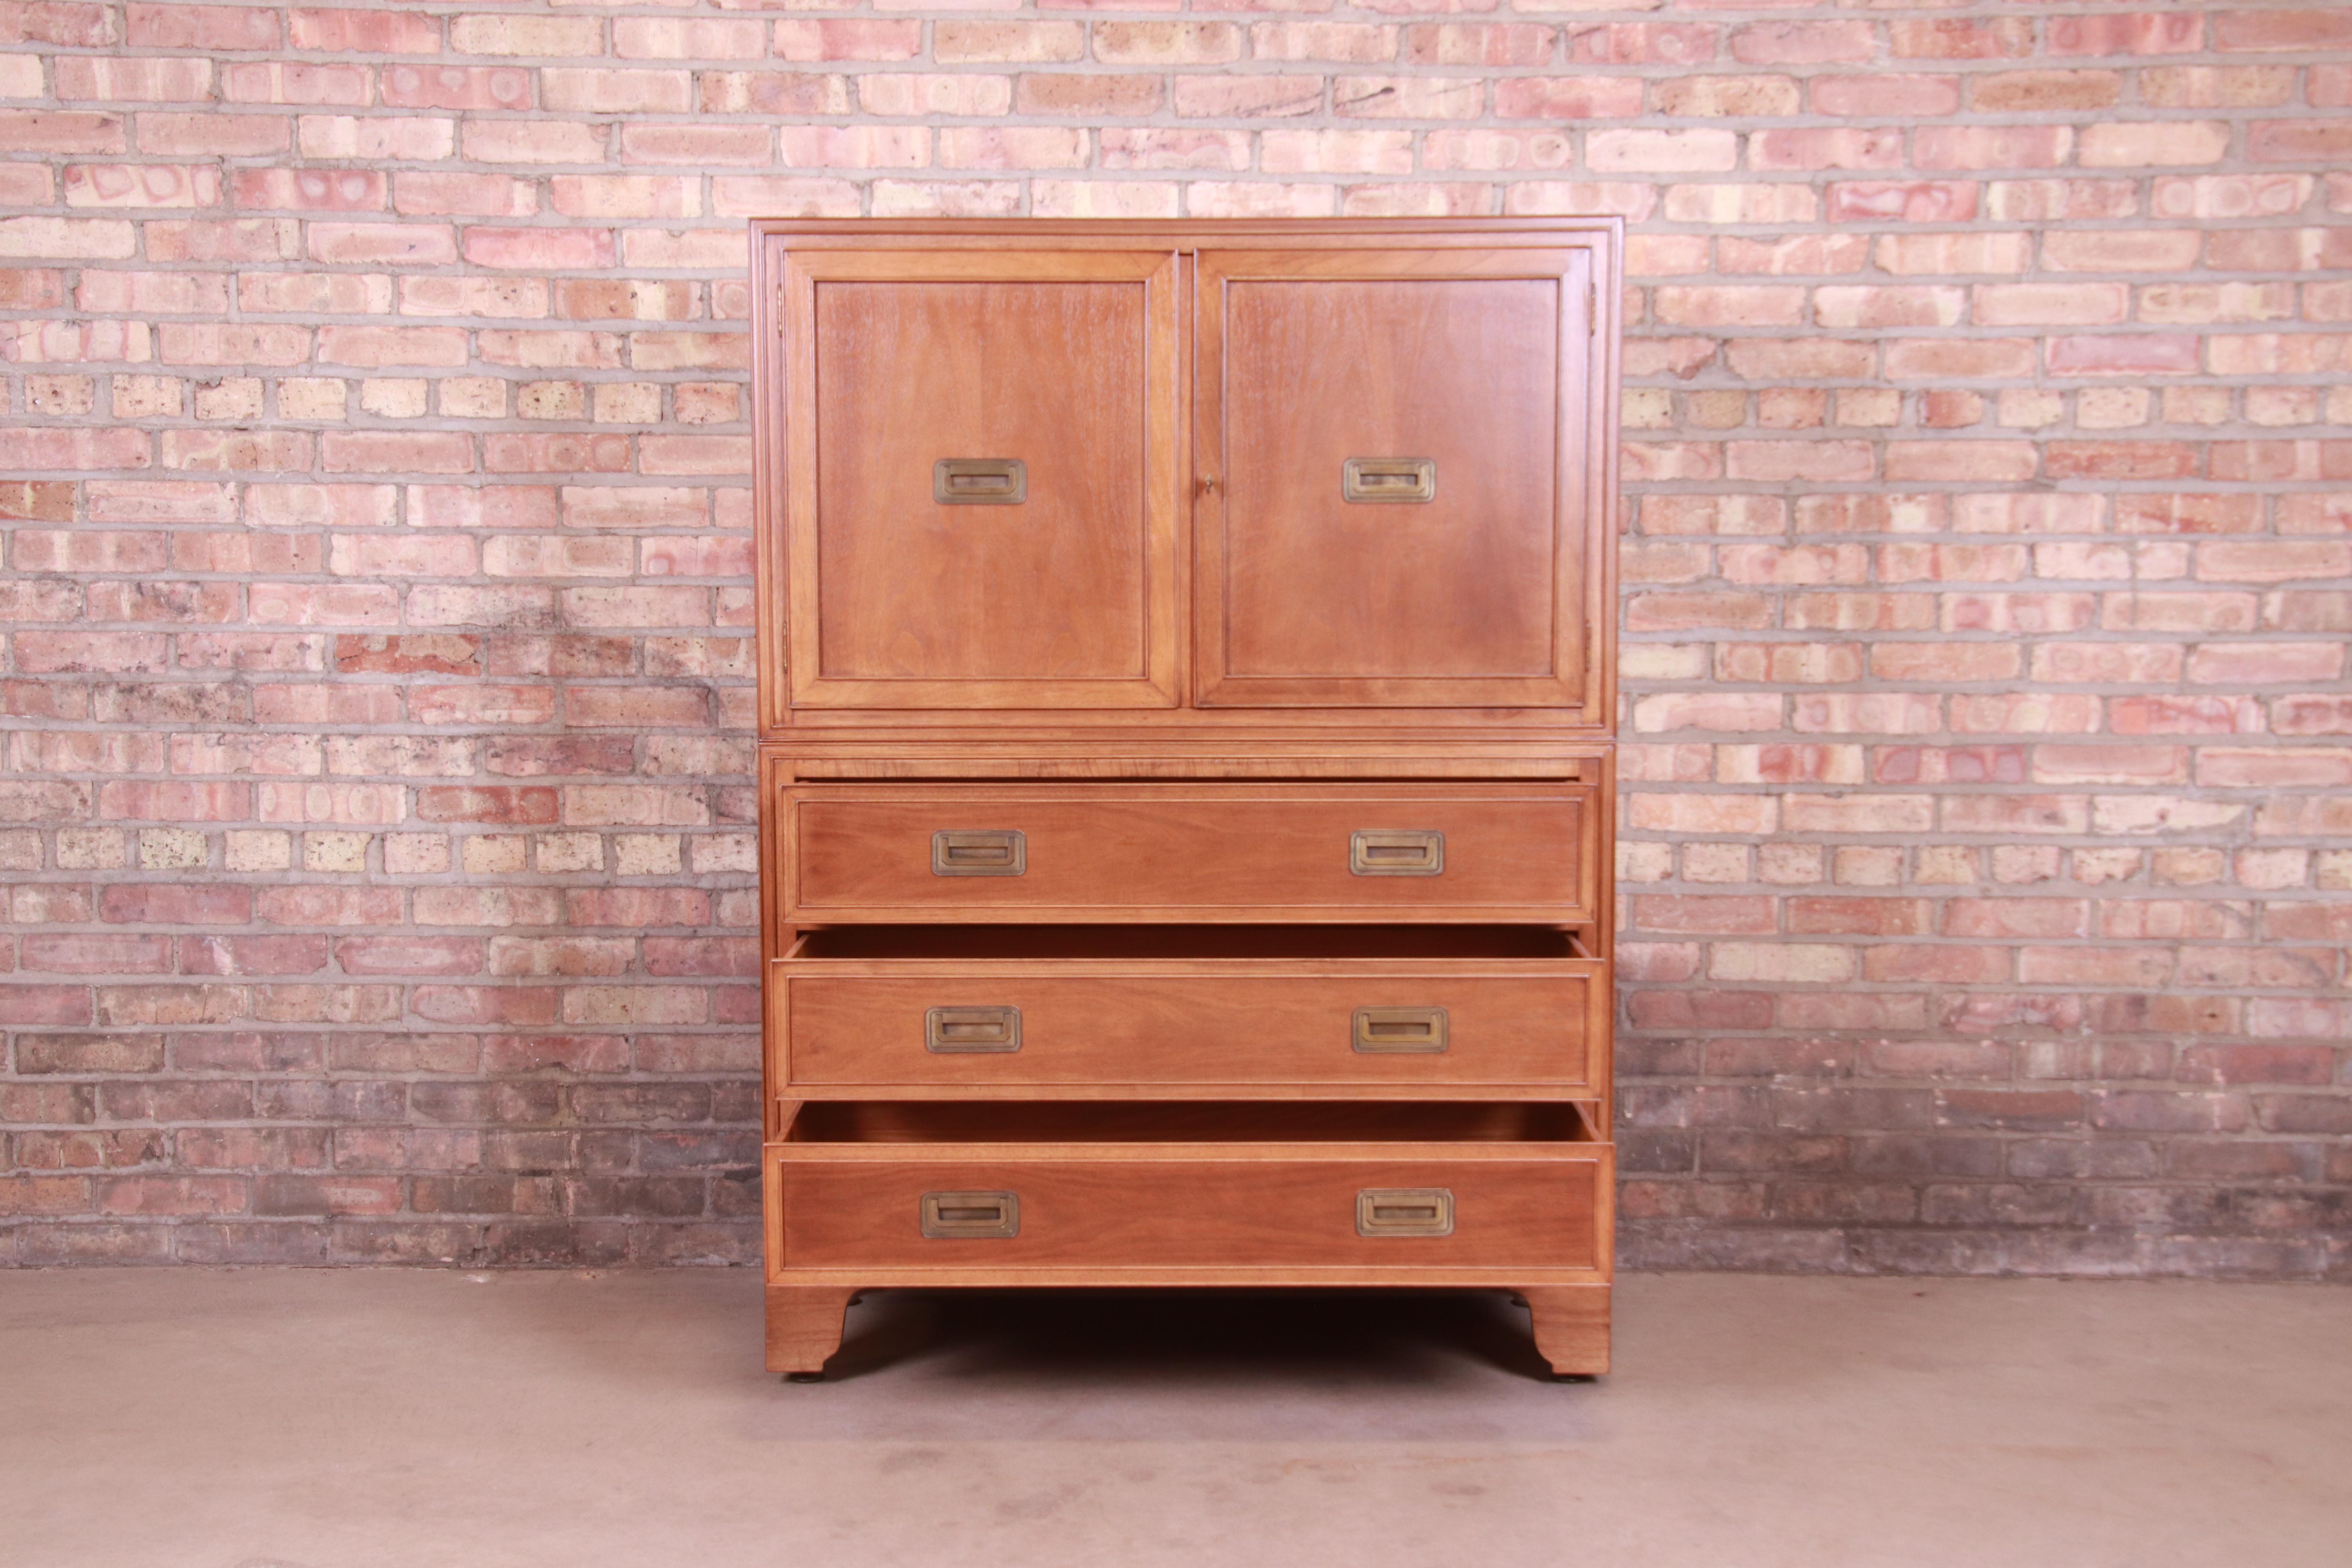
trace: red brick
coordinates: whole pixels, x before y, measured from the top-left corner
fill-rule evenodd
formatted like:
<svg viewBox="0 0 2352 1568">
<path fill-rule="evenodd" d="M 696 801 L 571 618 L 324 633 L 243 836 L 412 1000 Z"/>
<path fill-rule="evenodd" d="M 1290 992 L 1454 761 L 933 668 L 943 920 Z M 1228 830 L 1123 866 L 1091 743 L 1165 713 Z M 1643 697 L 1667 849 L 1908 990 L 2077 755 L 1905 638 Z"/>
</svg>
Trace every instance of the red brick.
<svg viewBox="0 0 2352 1568">
<path fill-rule="evenodd" d="M 473 265 L 503 269 L 596 269 L 614 266 L 613 237 L 609 229 L 570 227 L 520 228 L 473 226 L 467 227 L 463 240 L 464 258 Z"/>
<path fill-rule="evenodd" d="M 457 260 L 455 235 L 444 226 L 382 223 L 332 223 L 314 221 L 309 225 L 308 254 L 314 259 L 332 263 L 409 266 L 440 266 Z"/>
<path fill-rule="evenodd" d="M 140 150 L 150 154 L 248 156 L 284 153 L 290 142 L 290 119 L 282 115 L 205 113 L 172 113 L 147 111 L 136 117 Z"/>
<path fill-rule="evenodd" d="M 1956 325 L 1966 310 L 1966 295 L 1958 287 L 1838 287 L 1821 288 L 1814 290 L 1815 316 L 1822 326 L 1839 329 Z"/>
<path fill-rule="evenodd" d="M 2249 127 L 2246 144 L 2248 154 L 2256 160 L 2278 162 L 2339 162 L 2352 153 L 2352 122 L 2336 121 L 2260 121 Z"/>
<path fill-rule="evenodd" d="M 126 40 L 131 47 L 242 51 L 270 49 L 281 45 L 279 13 L 270 9 L 209 5 L 163 5 L 133 3 L 127 7 Z"/>
<path fill-rule="evenodd" d="M 123 42 L 118 13 L 111 6 L 56 0 L 19 1 L 0 11 L 0 42 L 49 44 L 73 47 L 101 47 Z"/>
<path fill-rule="evenodd" d="M 321 457 L 326 472 L 395 473 L 405 472 L 459 473 L 473 471 L 475 465 L 471 437 L 454 432 L 349 431 L 327 433 L 321 443 Z"/>
<path fill-rule="evenodd" d="M 2198 467 L 2196 450 L 2184 442 L 2053 441 L 2046 447 L 2047 470 L 2053 478 L 2157 479 L 2194 477 Z"/>
<path fill-rule="evenodd" d="M 741 113 L 800 116 L 849 111 L 849 87 L 845 78 L 813 73 L 707 71 L 700 73 L 699 107 L 706 114 Z M 582 102 L 580 108 L 592 108 L 590 102 Z"/>
<path fill-rule="evenodd" d="M 0 149 L 19 153 L 123 153 L 128 146 L 122 116 L 97 112 L 0 110 Z"/>
<path fill-rule="evenodd" d="M 1879 983 L 2000 984 L 2012 979 L 2012 950 L 2009 948 L 1920 943 L 1871 946 L 1863 952 L 1863 978 Z"/>
<path fill-rule="evenodd" d="M 1973 183 L 1943 181 L 1865 181 L 1836 183 L 1831 186 L 1828 215 L 1833 222 L 1895 220 L 1912 222 L 1970 221 L 1978 215 L 1979 188 Z"/>
<path fill-rule="evenodd" d="M 685 70 L 583 68 L 545 68 L 539 72 L 541 108 L 560 112 L 623 113 L 641 112 L 682 113 L 693 108 L 693 74 Z"/>
<path fill-rule="evenodd" d="M 747 938 L 646 938 L 643 948 L 646 973 L 671 976 L 751 976 L 759 973 L 761 962 L 757 942 Z"/>
<path fill-rule="evenodd" d="M 778 19 L 774 25 L 772 50 L 776 57 L 803 63 L 835 60 L 893 60 L 916 58 L 922 50 L 920 20 L 842 18 L 838 19 Z"/>
<path fill-rule="evenodd" d="M 2106 333 L 2059 335 L 2047 340 L 2048 369 L 2054 374 L 2192 374 L 2198 368 L 2200 340 L 2188 334 L 2137 334 Z"/>
<path fill-rule="evenodd" d="M 466 986 L 419 985 L 411 993 L 410 1006 L 419 1016 L 436 1023 L 520 1026 L 541 1026 L 557 1021 L 562 991 L 556 987 Z"/>
<path fill-rule="evenodd" d="M 1734 132 L 1707 129 L 1673 129 L 1636 130 L 1615 129 L 1588 132 L 1586 139 L 1587 166 L 1602 173 L 1665 173 L 1727 171 L 1737 166 L 1738 138 Z"/>
<path fill-rule="evenodd" d="M 1821 935 L 1906 936 L 1921 934 L 1929 929 L 1929 906 L 1927 900 L 1887 898 L 1833 898 L 1802 897 L 1788 900 L 1789 928 L 1792 932 Z"/>
<path fill-rule="evenodd" d="M 1415 65 L 1512 67 L 1539 66 L 1551 62 L 1557 39 L 1557 29 L 1538 24 L 1422 24 L 1404 28 L 1402 59 Z"/>
<path fill-rule="evenodd" d="M 934 24 L 933 56 L 941 62 L 1032 60 L 1068 61 L 1083 58 L 1087 48 L 1082 25 L 1067 20 L 1042 21 L 954 20 Z"/>
<path fill-rule="evenodd" d="M 2064 163 L 2074 146 L 2074 133 L 2071 127 L 2061 125 L 1923 127 L 1914 132 L 1912 149 L 1913 165 L 1921 170 L 2051 168 Z"/>
<path fill-rule="evenodd" d="M 1502 119 L 1615 120 L 1632 117 L 1639 112 L 1642 90 L 1640 82 L 1632 79 L 1511 77 L 1498 79 L 1496 89 L 1496 114 Z"/>
<path fill-rule="evenodd" d="M 98 1183 L 98 1213 L 115 1215 L 167 1215 L 234 1214 L 245 1211 L 248 1205 L 247 1178 L 239 1176 L 158 1176 L 106 1177 Z"/>
<path fill-rule="evenodd" d="M 212 96 L 212 62 L 207 58 L 115 58 L 81 54 L 62 54 L 52 61 L 52 76 L 59 100 L 121 103 L 199 103 Z"/>
<path fill-rule="evenodd" d="M 1974 59 L 2014 58 L 2032 54 L 2033 47 L 2033 25 L 2028 17 L 2015 16 L 1980 19 L 1939 18 L 1894 21 L 1887 24 L 1892 52 L 1898 58 Z"/>
<path fill-rule="evenodd" d="M 2290 51 L 2352 48 L 2352 16 L 2328 9 L 2231 10 L 2216 14 L 2213 24 L 2212 47 L 2222 52 Z"/>
<path fill-rule="evenodd" d="M 1686 65 L 1706 62 L 1715 57 L 1717 45 L 1717 27 L 1707 24 L 1637 22 L 1575 25 L 1569 27 L 1566 43 L 1568 58 L 1578 62 L 1600 64 L 1665 64 Z"/>
<path fill-rule="evenodd" d="M 294 49 L 334 53 L 384 54 L 425 54 L 440 52 L 440 32 L 436 17 L 393 10 L 295 9 L 289 15 L 289 42 Z"/>
<path fill-rule="evenodd" d="M 362 66 L 268 62 L 232 62 L 223 69 L 223 95 L 226 101 L 274 104 L 364 106 L 372 101 L 374 79 L 373 71 Z"/>
<path fill-rule="evenodd" d="M 1955 112 L 1960 106 L 1958 78 L 1916 75 L 1865 76 L 1842 75 L 1815 78 L 1809 86 L 1809 95 L 1814 113 L 1868 117 L 1896 116 L 1907 118 Z"/>
<path fill-rule="evenodd" d="M 1773 900 L 1765 897 L 1722 897 L 1639 895 L 1633 900 L 1634 927 L 1641 931 L 1724 934 L 1739 933 L 1769 933 L 1776 929 Z"/>
<path fill-rule="evenodd" d="M 1103 77 L 1079 73 L 1024 73 L 1018 80 L 1015 104 L 1020 113 L 1035 115 L 1131 116 L 1157 113 L 1165 102 L 1164 88 L 1158 78 L 1137 75 Z M 966 111 L 975 113 L 1002 111 L 993 108 L 975 105 Z M 1101 167 L 1113 167 L 1106 145 Z M 979 79 L 993 82 L 999 79 L 949 78 L 950 81 Z"/>
<path fill-rule="evenodd" d="M 276 936 L 183 936 L 177 939 L 178 972 L 184 974 L 245 974 L 280 975 L 314 973 L 327 967 L 328 940 L 319 934 Z"/>
<path fill-rule="evenodd" d="M 85 986 L 25 984 L 14 982 L 0 985 L 0 1022 L 12 1026 L 33 1025 L 89 1025 L 93 1020 L 90 991 Z"/>
<path fill-rule="evenodd" d="M 1970 78 L 1969 106 L 1979 112 L 2041 112 L 2096 110 L 2113 107 L 2120 100 L 2123 79 L 2120 71 L 2078 70 L 2023 70 L 1990 73 Z"/>
<path fill-rule="evenodd" d="M 134 883 L 117 883 L 101 889 L 99 917 L 110 924 L 244 924 L 252 917 L 253 889 L 244 887 Z"/>
<path fill-rule="evenodd" d="M 507 825 L 554 823 L 558 818 L 556 792 L 551 788 L 533 786 L 425 786 L 417 792 L 416 811 L 419 820 L 479 822 Z"/>
<path fill-rule="evenodd" d="M 1885 373 L 1895 380 L 1928 379 L 2021 378 L 2032 375 L 2036 368 L 2033 341 L 2025 339 L 1937 339 L 1900 340 L 1888 344 L 1885 354 Z"/>
<path fill-rule="evenodd" d="M 2046 30 L 2049 52 L 2057 56 L 2158 55 L 2195 52 L 2205 45 L 2204 20 L 2199 14 L 2185 12 L 2074 16 L 2051 18 Z"/>
<path fill-rule="evenodd" d="M 1739 325 L 1791 325 L 1801 320 L 1804 300 L 1802 289 L 1789 287 L 1748 285 L 1705 287 L 1669 286 L 1655 289 L 1655 307 L 1660 320 L 1675 324 L 1707 326 Z"/>
<path fill-rule="evenodd" d="M 1761 170 L 1878 169 L 1900 167 L 1904 161 L 1901 132 L 1890 129 L 1817 128 L 1762 130 L 1751 132 L 1748 139 L 1748 167 Z"/>
<path fill-rule="evenodd" d="M 1728 39 L 1730 57 L 1744 63 L 1817 64 L 1833 62 L 1864 62 L 1873 58 L 1877 48 L 1871 24 L 1863 20 L 1805 22 L 1759 22 L 1733 28 Z"/>
<path fill-rule="evenodd" d="M 2210 164 L 2219 162 L 2227 154 L 2231 128 L 2223 121 L 2100 122 L 2085 128 L 2078 152 L 2078 162 L 2084 167 L 2142 167 L 2155 165 Z"/>
</svg>

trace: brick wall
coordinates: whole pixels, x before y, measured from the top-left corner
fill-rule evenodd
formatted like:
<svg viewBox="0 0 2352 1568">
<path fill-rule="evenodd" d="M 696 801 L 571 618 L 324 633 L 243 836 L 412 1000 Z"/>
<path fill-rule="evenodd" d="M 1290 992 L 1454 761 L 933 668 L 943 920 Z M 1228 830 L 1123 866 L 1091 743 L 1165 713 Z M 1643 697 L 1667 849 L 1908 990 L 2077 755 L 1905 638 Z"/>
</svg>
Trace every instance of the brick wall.
<svg viewBox="0 0 2352 1568">
<path fill-rule="evenodd" d="M 1623 1085 L 1628 1258 L 1647 1266 L 2352 1275 L 2352 8 L 1496 0 L 870 4 L 247 5 L 0 3 L 0 468 L 1 764 L 0 1260 L 745 1261 L 757 1250 L 743 216 L 755 214 L 1191 215 L 1621 212 L 1630 219 Z"/>
</svg>

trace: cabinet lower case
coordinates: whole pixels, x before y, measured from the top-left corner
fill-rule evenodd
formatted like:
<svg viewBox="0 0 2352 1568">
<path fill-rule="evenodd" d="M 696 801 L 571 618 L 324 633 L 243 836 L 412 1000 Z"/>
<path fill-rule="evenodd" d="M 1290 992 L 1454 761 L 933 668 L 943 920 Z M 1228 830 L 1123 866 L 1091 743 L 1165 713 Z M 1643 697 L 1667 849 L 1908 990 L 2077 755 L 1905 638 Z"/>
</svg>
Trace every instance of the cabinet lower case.
<svg viewBox="0 0 2352 1568">
<path fill-rule="evenodd" d="M 1311 1103 L 828 1101 L 796 1106 L 766 1152 L 769 1367 L 783 1373 L 816 1374 L 838 1347 L 849 1299 L 860 1289 L 898 1287 L 1181 1286 L 1417 1286 L 1510 1289 L 1529 1304 L 1538 1352 L 1559 1375 L 1606 1372 L 1613 1159 L 1588 1102 Z"/>
</svg>

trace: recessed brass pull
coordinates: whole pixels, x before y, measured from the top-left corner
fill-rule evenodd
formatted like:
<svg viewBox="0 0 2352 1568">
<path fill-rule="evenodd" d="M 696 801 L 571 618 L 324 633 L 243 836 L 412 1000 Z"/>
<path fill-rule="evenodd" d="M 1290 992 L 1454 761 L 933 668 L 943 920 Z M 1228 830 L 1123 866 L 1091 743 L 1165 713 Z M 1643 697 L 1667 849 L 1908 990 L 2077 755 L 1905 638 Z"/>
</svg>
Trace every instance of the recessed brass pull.
<svg viewBox="0 0 2352 1568">
<path fill-rule="evenodd" d="M 1445 1008 L 1432 1006 L 1358 1007 L 1353 1014 L 1353 1049 L 1360 1053 L 1442 1053 L 1448 1049 L 1448 1019 Z"/>
<path fill-rule="evenodd" d="M 932 871 L 937 876 L 1020 876 L 1025 873 L 1025 835 L 1018 830 L 942 830 L 932 835 Z"/>
<path fill-rule="evenodd" d="M 1454 1228 L 1454 1196 L 1449 1189 L 1360 1189 L 1357 1200 L 1357 1229 L 1360 1237 L 1441 1237 L 1451 1235 Z"/>
<path fill-rule="evenodd" d="M 1350 836 L 1350 871 L 1358 876 L 1377 875 L 1417 876 L 1441 874 L 1444 868 L 1444 833 L 1428 830 L 1358 830 Z"/>
<path fill-rule="evenodd" d="M 920 1199 L 920 1232 L 926 1238 L 1006 1238 L 1018 1237 L 1020 1221 L 1018 1194 L 1008 1191 L 977 1192 L 927 1192 Z"/>
<path fill-rule="evenodd" d="M 1021 1048 L 1021 1013 L 1015 1006 L 947 1006 L 929 1008 L 926 1016 L 926 1048 L 933 1053 L 982 1052 L 1015 1052 Z"/>
<path fill-rule="evenodd" d="M 1343 499 L 1349 502 L 1427 502 L 1433 500 L 1435 485 L 1434 459 L 1404 458 L 1349 458 L 1343 463 Z"/>
<path fill-rule="evenodd" d="M 1026 501 L 1025 462 L 1016 458 L 941 458 L 934 464 L 934 501 L 948 505 L 1014 505 Z"/>
</svg>

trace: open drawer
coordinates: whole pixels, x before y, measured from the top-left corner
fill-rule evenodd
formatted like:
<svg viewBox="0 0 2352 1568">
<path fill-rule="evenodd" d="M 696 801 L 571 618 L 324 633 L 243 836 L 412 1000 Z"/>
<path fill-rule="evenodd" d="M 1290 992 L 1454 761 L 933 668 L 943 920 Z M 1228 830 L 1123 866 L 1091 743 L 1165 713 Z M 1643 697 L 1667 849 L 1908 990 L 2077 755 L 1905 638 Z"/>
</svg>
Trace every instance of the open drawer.
<svg viewBox="0 0 2352 1568">
<path fill-rule="evenodd" d="M 1574 782 L 1395 784 L 796 784 L 782 786 L 775 802 L 783 924 L 990 921 L 1537 922 L 1580 926 L 1596 921 L 1601 869 L 1599 785 Z"/>
<path fill-rule="evenodd" d="M 1475 1098 L 1511 1090 L 1575 1096 L 1607 1079 L 1612 998 L 1609 967 L 1574 931 L 1538 927 L 863 926 L 805 931 L 772 970 L 769 995 L 772 1079 L 781 1099 L 975 1096 L 1015 1099 L 1087 1092 L 1116 1098 L 1347 1095 Z"/>
<path fill-rule="evenodd" d="M 908 1103 L 840 1101 L 803 1104 L 768 1152 L 771 1279 L 861 1283 L 1538 1283 L 1603 1275 L 1613 1155 L 1585 1103 Z"/>
</svg>

